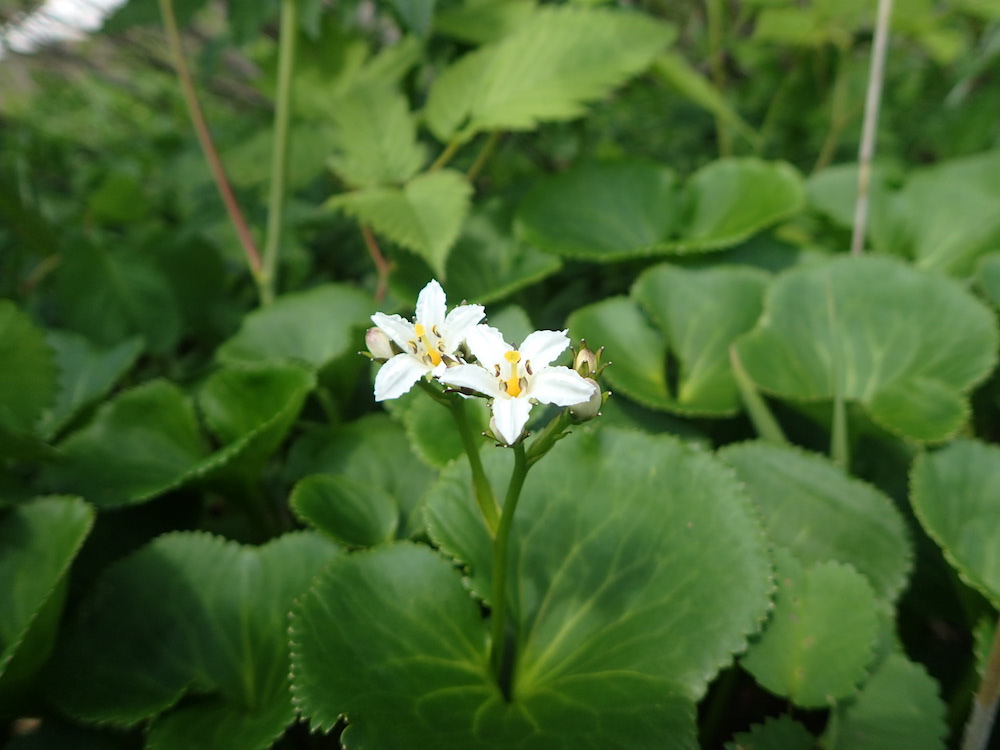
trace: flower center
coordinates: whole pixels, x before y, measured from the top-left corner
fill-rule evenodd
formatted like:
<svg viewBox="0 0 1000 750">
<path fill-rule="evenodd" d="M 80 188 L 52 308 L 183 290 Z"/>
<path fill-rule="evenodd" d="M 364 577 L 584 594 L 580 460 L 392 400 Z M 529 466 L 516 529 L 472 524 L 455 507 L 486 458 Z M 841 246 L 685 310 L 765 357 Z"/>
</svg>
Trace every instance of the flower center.
<svg viewBox="0 0 1000 750">
<path fill-rule="evenodd" d="M 437 349 L 431 342 L 424 326 L 417 322 L 414 326 L 414 331 L 419 340 L 424 346 L 426 352 L 430 359 L 432 366 L 436 367 L 442 360 L 441 355 Z"/>
<path fill-rule="evenodd" d="M 511 372 L 510 376 L 505 382 L 505 389 L 508 395 L 512 397 L 517 397 L 521 392 L 519 369 L 517 365 L 520 361 L 521 357 L 519 352 L 515 350 L 505 352 L 504 357 L 507 362 L 511 364 Z"/>
</svg>

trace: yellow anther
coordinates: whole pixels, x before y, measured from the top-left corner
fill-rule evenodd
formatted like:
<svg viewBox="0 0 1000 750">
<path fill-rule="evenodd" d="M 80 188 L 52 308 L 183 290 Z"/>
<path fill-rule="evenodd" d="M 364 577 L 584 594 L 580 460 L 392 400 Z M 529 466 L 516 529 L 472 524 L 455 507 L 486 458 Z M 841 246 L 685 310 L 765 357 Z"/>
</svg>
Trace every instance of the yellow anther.
<svg viewBox="0 0 1000 750">
<path fill-rule="evenodd" d="M 426 329 L 421 323 L 414 323 L 414 332 L 423 345 L 427 355 L 431 362 L 432 366 L 437 366 L 442 360 L 440 353 L 431 343 L 426 333 Z"/>
</svg>

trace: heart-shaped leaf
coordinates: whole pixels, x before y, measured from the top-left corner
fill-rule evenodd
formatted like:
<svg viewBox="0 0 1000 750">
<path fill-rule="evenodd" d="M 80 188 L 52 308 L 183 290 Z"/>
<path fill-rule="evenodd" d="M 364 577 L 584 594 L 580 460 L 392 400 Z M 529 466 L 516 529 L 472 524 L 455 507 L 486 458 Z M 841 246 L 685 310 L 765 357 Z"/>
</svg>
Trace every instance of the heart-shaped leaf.
<svg viewBox="0 0 1000 750">
<path fill-rule="evenodd" d="M 889 654 L 855 699 L 836 708 L 836 732 L 828 731 L 823 746 L 829 750 L 896 750 L 903 747 L 909 750 L 945 750 L 948 728 L 945 718 L 946 708 L 940 697 L 937 683 L 921 666 L 909 661 L 903 654 Z"/>
<path fill-rule="evenodd" d="M 751 159 L 724 159 L 711 163 L 694 174 L 682 189 L 678 189 L 673 171 L 649 162 L 584 163 L 562 174 L 541 180 L 523 199 L 517 216 L 524 238 L 547 252 L 602 262 L 661 254 L 680 254 L 718 250 L 734 245 L 800 209 L 805 197 L 801 177 L 789 164 Z"/>
<path fill-rule="evenodd" d="M 510 604 L 519 634 L 512 680 L 512 701 L 505 702 L 487 668 L 487 625 L 453 568 L 430 550 L 405 546 L 379 549 L 329 568 L 295 612 L 293 628 L 295 691 L 305 713 L 324 728 L 345 712 L 350 726 L 344 740 L 373 748 L 458 746 L 475 748 L 532 747 L 694 747 L 691 704 L 702 696 L 713 674 L 739 650 L 764 615 L 771 580 L 762 535 L 732 474 L 707 453 L 695 451 L 673 439 L 610 430 L 581 432 L 560 443 L 528 475 L 512 529 Z M 459 461 L 449 466 L 427 500 L 431 537 L 450 555 L 464 562 L 475 592 L 490 591 L 491 538 L 472 500 L 468 467 Z M 510 471 L 510 451 L 489 451 L 483 457 L 494 479 Z M 364 653 L 353 645 L 364 637 Z"/>
<path fill-rule="evenodd" d="M 756 328 L 737 342 L 737 352 L 751 378 L 764 389 L 785 398 L 809 400 L 843 398 L 862 403 L 877 422 L 914 440 L 943 440 L 956 431 L 967 416 L 966 393 L 995 367 L 998 342 L 997 325 L 994 314 L 954 281 L 915 270 L 897 261 L 882 257 L 841 257 L 791 270 L 777 278 L 768 291 L 764 314 Z"/>
<path fill-rule="evenodd" d="M 0 580 L 5 582 L 0 588 L 0 713 L 6 713 L 3 703 L 17 693 L 27 679 L 31 678 L 48 656 L 58 627 L 65 591 L 64 582 L 70 566 L 94 522 L 94 510 L 77 497 L 45 497 L 0 511 Z"/>
<path fill-rule="evenodd" d="M 219 348 L 217 358 L 224 363 L 260 362 L 281 358 L 301 360 L 320 370 L 352 349 L 353 336 L 352 329 L 370 326 L 369 316 L 372 311 L 372 300 L 356 288 L 343 284 L 327 284 L 304 291 L 282 296 L 272 304 L 252 312 L 245 317 L 238 333 Z"/>
<path fill-rule="evenodd" d="M 922 526 L 943 550 L 945 556 L 963 579 L 989 599 L 995 607 L 1000 608 L 1000 503 L 997 491 L 1000 481 L 1000 447 L 969 440 L 958 440 L 936 452 L 926 453 L 917 458 L 911 473 L 911 502 Z"/>
<path fill-rule="evenodd" d="M 592 346 L 605 346 L 605 360 L 614 364 L 604 373 L 612 388 L 647 406 L 676 413 L 721 416 L 736 413 L 741 404 L 730 364 L 729 345 L 741 334 L 751 329 L 759 317 L 767 276 L 763 272 L 741 267 L 718 267 L 703 269 L 682 269 L 662 263 L 644 272 L 632 289 L 636 303 L 624 298 L 611 298 L 579 309 L 568 318 L 572 338 L 585 338 Z"/>
<path fill-rule="evenodd" d="M 424 115 L 429 128 L 439 140 L 464 142 L 479 132 L 489 130 L 531 130 L 541 122 L 570 119 L 583 114 L 585 103 L 600 98 L 649 65 L 674 37 L 673 29 L 643 14 L 570 7 L 555 7 L 538 10 L 531 19 L 518 25 L 510 36 L 466 55 L 439 75 L 429 95 Z"/>
<path fill-rule="evenodd" d="M 867 675 L 866 668 L 872 659 L 879 625 L 874 594 L 866 579 L 851 567 L 834 562 L 824 562 L 808 568 L 803 566 L 787 551 L 777 548 L 775 555 L 778 586 L 774 611 L 759 639 L 753 643 L 741 663 L 761 685 L 777 695 L 789 697 L 797 706 L 810 708 L 828 706 L 852 694 Z"/>
<path fill-rule="evenodd" d="M 891 500 L 872 486 L 851 477 L 825 457 L 795 448 L 759 442 L 751 442 L 726 447 L 719 452 L 719 457 L 735 468 L 759 510 L 770 539 L 806 566 L 826 561 L 846 562 L 865 575 L 880 599 L 892 603 L 903 590 L 912 562 L 912 554 L 904 520 Z"/>
<path fill-rule="evenodd" d="M 62 710 L 81 720 L 127 726 L 152 718 L 147 747 L 169 750 L 187 748 L 248 750 L 268 748 L 295 716 L 288 689 L 287 611 L 317 571 L 337 555 L 339 547 L 313 533 L 288 534 L 261 547 L 246 547 L 201 533 L 180 532 L 166 535 L 106 569 L 81 608 L 55 658 L 49 693 Z"/>
<path fill-rule="evenodd" d="M 468 180 L 460 172 L 444 169 L 419 175 L 401 187 L 374 187 L 333 196 L 327 205 L 341 210 L 418 255 L 427 262 L 440 278 L 446 278 L 446 263 L 450 252 L 457 239 L 468 210 L 472 188 Z"/>
</svg>

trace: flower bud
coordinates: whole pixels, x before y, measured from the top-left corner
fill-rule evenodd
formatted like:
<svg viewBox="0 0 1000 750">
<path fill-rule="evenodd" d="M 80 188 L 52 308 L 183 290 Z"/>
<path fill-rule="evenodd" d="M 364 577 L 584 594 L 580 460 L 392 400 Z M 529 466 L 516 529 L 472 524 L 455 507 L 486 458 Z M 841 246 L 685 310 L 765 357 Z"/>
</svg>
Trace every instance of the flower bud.
<svg viewBox="0 0 1000 750">
<path fill-rule="evenodd" d="M 604 349 L 602 346 L 596 353 L 588 347 L 585 340 L 581 339 L 581 348 L 574 351 L 573 369 L 577 371 L 583 378 L 595 378 L 599 376 L 604 367 L 601 362 Z"/>
<path fill-rule="evenodd" d="M 604 401 L 604 396 L 597 382 L 591 378 L 586 378 L 587 382 L 593 385 L 594 389 L 592 394 L 589 399 L 578 404 L 569 407 L 569 412 L 574 422 L 583 422 L 591 420 L 600 414 L 600 410 Z"/>
<path fill-rule="evenodd" d="M 374 361 L 382 363 L 391 358 L 395 355 L 391 341 L 387 334 L 378 327 L 372 327 L 367 330 L 365 338 L 366 345 Z"/>
</svg>

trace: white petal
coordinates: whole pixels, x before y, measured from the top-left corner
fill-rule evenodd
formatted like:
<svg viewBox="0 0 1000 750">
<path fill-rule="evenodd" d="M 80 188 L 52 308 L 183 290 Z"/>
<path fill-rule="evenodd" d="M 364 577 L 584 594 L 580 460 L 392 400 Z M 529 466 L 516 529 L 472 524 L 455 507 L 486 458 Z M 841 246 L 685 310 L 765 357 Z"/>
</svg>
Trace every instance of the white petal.
<svg viewBox="0 0 1000 750">
<path fill-rule="evenodd" d="M 379 312 L 371 316 L 372 321 L 394 341 L 398 346 L 404 350 L 408 350 L 410 341 L 416 339 L 413 324 L 398 315 L 389 315 Z"/>
<path fill-rule="evenodd" d="M 439 282 L 432 279 L 419 294 L 416 305 L 416 321 L 429 330 L 436 326 L 440 326 L 445 322 L 446 302 L 446 296 Z"/>
<path fill-rule="evenodd" d="M 478 365 L 466 364 L 448 368 L 438 377 L 441 381 L 449 385 L 470 388 L 489 397 L 494 397 L 500 394 L 499 381 L 490 372 Z"/>
<path fill-rule="evenodd" d="M 507 364 L 504 355 L 507 351 L 511 351 L 513 347 L 505 342 L 499 330 L 481 323 L 471 330 L 466 338 L 466 342 L 471 352 L 484 367 L 491 368 L 497 364 Z"/>
<path fill-rule="evenodd" d="M 524 397 L 517 398 L 502 397 L 494 399 L 492 407 L 495 427 L 499 437 L 509 446 L 517 440 L 527 423 L 532 405 L 529 399 Z"/>
<path fill-rule="evenodd" d="M 413 356 L 404 353 L 397 355 L 383 364 L 376 375 L 374 392 L 376 401 L 382 401 L 399 397 L 408 391 L 419 378 L 428 372 L 429 368 Z"/>
<path fill-rule="evenodd" d="M 588 400 L 594 394 L 594 386 L 572 369 L 561 367 L 548 367 L 535 374 L 530 380 L 528 391 L 529 396 L 541 402 L 553 404 L 560 406 L 572 406 Z"/>
<path fill-rule="evenodd" d="M 485 308 L 480 305 L 460 305 L 452 310 L 447 316 L 441 330 L 445 341 L 446 353 L 453 353 L 467 337 L 474 327 L 485 316 Z"/>
<path fill-rule="evenodd" d="M 537 370 L 549 364 L 559 356 L 569 346 L 570 341 L 565 331 L 543 331 L 534 332 L 528 335 L 519 349 L 523 361 L 530 361 L 533 369 Z"/>
</svg>

